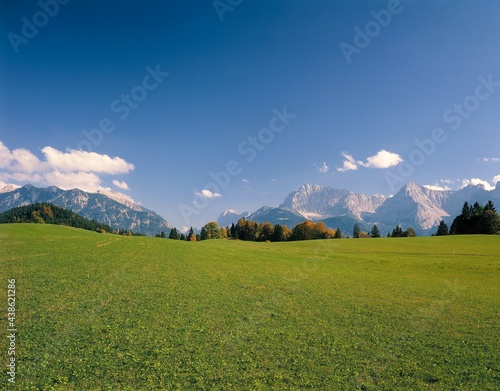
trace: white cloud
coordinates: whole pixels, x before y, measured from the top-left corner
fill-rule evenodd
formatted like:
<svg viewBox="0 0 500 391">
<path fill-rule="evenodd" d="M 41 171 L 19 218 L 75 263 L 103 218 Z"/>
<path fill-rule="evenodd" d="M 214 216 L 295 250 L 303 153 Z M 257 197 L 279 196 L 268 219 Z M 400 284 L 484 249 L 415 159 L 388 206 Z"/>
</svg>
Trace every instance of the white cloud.
<svg viewBox="0 0 500 391">
<path fill-rule="evenodd" d="M 337 168 L 337 171 L 342 172 L 348 171 L 351 170 L 357 170 L 358 168 L 357 164 L 354 159 L 352 155 L 351 155 L 347 152 L 342 152 L 341 155 L 346 159 L 343 161 L 343 165 L 341 168 Z"/>
<path fill-rule="evenodd" d="M 483 185 L 486 190 L 491 190 L 495 189 L 495 186 L 493 186 L 487 181 L 483 180 L 479 178 L 474 178 L 470 179 L 464 179 L 462 182 L 462 187 L 464 187 L 472 184 L 472 185 L 476 186 L 479 185 Z"/>
<path fill-rule="evenodd" d="M 131 197 L 120 192 L 112 190 L 111 188 L 102 188 L 97 191 L 97 193 L 103 194 L 110 198 L 127 206 L 133 208 L 137 205 L 140 205 L 140 203 L 135 202 Z"/>
<path fill-rule="evenodd" d="M 41 160 L 30 151 L 26 149 L 15 149 L 11 151 L 0 141 L 0 181 L 11 181 L 25 183 L 29 182 L 36 185 L 49 186 L 53 185 L 65 190 L 77 188 L 89 192 L 97 192 L 108 188 L 103 188 L 101 174 L 127 174 L 135 169 L 134 165 L 119 157 L 111 157 L 107 155 L 70 149 L 66 153 L 49 146 L 42 148 L 45 159 Z M 114 180 L 113 184 L 122 189 L 128 189 L 126 182 Z M 117 196 L 126 196 L 116 192 Z"/>
<path fill-rule="evenodd" d="M 42 185 L 53 185 L 65 190 L 77 188 L 84 191 L 94 193 L 103 187 L 101 185 L 102 181 L 95 173 L 83 172 L 79 171 L 75 172 L 62 172 L 58 170 L 54 170 L 43 174 Z"/>
<path fill-rule="evenodd" d="M 113 174 L 124 174 L 134 170 L 135 169 L 134 165 L 125 161 L 124 159 L 117 157 L 112 158 L 106 154 L 102 155 L 94 152 L 80 151 L 71 149 L 66 152 L 60 151 L 51 147 L 46 147 L 42 149 L 49 167 L 53 169 L 57 169 L 63 171 L 78 171 Z"/>
<path fill-rule="evenodd" d="M 33 154 L 29 150 L 23 149 L 16 149 L 11 151 L 0 141 L 0 170 L 5 170 L 10 172 L 21 173 L 26 173 L 28 174 L 43 169 L 41 161 Z"/>
<path fill-rule="evenodd" d="M 482 160 L 485 162 L 500 162 L 500 158 L 483 158 Z"/>
<path fill-rule="evenodd" d="M 367 158 L 366 163 L 359 161 L 357 163 L 365 167 L 381 169 L 389 168 L 390 167 L 395 166 L 402 162 L 403 160 L 398 154 L 381 149 L 376 155 Z"/>
<path fill-rule="evenodd" d="M 20 186 L 13 184 L 7 183 L 3 181 L 0 180 L 0 192 L 4 189 L 8 188 L 13 190 L 19 188 Z"/>
<path fill-rule="evenodd" d="M 123 190 L 129 190 L 129 187 L 127 183 L 123 181 L 113 180 L 112 183 L 117 187 Z"/>
<path fill-rule="evenodd" d="M 222 197 L 222 196 L 220 193 L 212 192 L 211 191 L 207 189 L 204 189 L 199 192 L 195 194 L 197 195 L 207 199 L 212 199 Z"/>
<path fill-rule="evenodd" d="M 402 162 L 404 160 L 398 154 L 391 152 L 382 149 L 375 155 L 366 158 L 366 163 L 360 160 L 356 161 L 352 155 L 347 152 L 342 152 L 341 154 L 345 159 L 341 168 L 337 168 L 337 171 L 343 172 L 351 170 L 357 170 L 360 166 L 369 168 L 384 169 L 395 166 Z"/>
<path fill-rule="evenodd" d="M 316 166 L 321 173 L 327 173 L 329 171 L 329 167 L 327 166 L 326 162 L 323 162 L 323 165 L 320 167 L 318 167 Z"/>
<path fill-rule="evenodd" d="M 495 184 L 499 182 L 500 182 L 500 175 L 496 175 L 493 179 L 493 184 Z"/>
<path fill-rule="evenodd" d="M 12 181 L 24 183 L 30 182 L 31 183 L 38 183 L 45 184 L 43 176 L 39 174 L 14 173 L 10 173 L 2 172 L 0 167 L 0 180 L 5 181 Z"/>
<path fill-rule="evenodd" d="M 241 181 L 244 183 L 250 183 L 250 180 L 243 178 Z"/>
</svg>

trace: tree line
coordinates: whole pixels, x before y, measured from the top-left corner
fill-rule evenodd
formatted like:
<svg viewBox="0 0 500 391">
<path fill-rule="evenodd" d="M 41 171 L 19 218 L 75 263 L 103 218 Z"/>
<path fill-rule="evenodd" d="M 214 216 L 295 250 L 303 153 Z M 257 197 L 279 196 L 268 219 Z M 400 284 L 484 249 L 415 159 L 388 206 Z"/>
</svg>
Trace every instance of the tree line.
<svg viewBox="0 0 500 391">
<path fill-rule="evenodd" d="M 291 229 L 284 225 L 277 224 L 273 225 L 268 222 L 260 223 L 242 218 L 236 223 L 226 227 L 219 227 L 218 222 L 209 222 L 201 230 L 200 234 L 195 234 L 192 227 L 187 234 L 177 232 L 176 228 L 172 228 L 168 238 L 173 239 L 192 241 L 215 239 L 237 239 L 247 241 L 268 242 L 278 242 L 323 239 L 336 239 L 350 237 L 343 234 L 339 228 L 335 229 L 327 228 L 323 222 L 314 222 L 307 220 L 298 224 Z M 492 202 L 488 201 L 484 207 L 476 203 L 472 206 L 465 202 L 461 215 L 456 217 L 450 229 L 445 222 L 441 221 L 434 235 L 440 236 L 451 234 L 489 234 L 500 233 L 500 218 Z M 362 230 L 357 222 L 353 227 L 352 238 L 381 238 L 380 229 L 374 224 L 369 233 Z M 390 238 L 405 237 L 416 237 L 417 235 L 413 228 L 409 227 L 405 230 L 398 224 L 392 231 L 387 233 L 386 237 Z M 166 237 L 166 233 L 162 232 L 157 237 Z"/>
<path fill-rule="evenodd" d="M 482 207 L 477 201 L 471 206 L 466 202 L 464 203 L 461 214 L 454 219 L 450 228 L 448 228 L 447 224 L 442 220 L 439 225 L 437 231 L 433 234 L 436 236 L 468 234 L 500 234 L 500 216 L 497 212 L 491 200 Z"/>
<path fill-rule="evenodd" d="M 195 234 L 193 229 L 192 226 L 186 234 L 179 232 L 175 227 L 171 229 L 171 230 L 168 237 L 170 239 L 188 241 L 199 241 L 200 239 L 200 235 Z M 157 234 L 156 237 L 165 238 L 167 237 L 164 231 L 161 231 L 161 233 Z"/>
<path fill-rule="evenodd" d="M 112 229 L 109 225 L 101 223 L 95 220 L 89 220 L 71 211 L 49 203 L 37 203 L 28 205 L 17 207 L 0 214 L 0 223 L 29 223 L 62 225 L 94 231 L 103 232 L 112 232 Z"/>
<path fill-rule="evenodd" d="M 246 241 L 269 242 L 279 242 L 324 239 L 337 239 L 349 237 L 344 235 L 339 228 L 335 229 L 327 228 L 323 222 L 314 222 L 307 220 L 296 225 L 291 230 L 285 225 L 277 224 L 273 225 L 269 222 L 259 223 L 244 218 L 240 218 L 237 223 L 230 226 L 220 227 L 217 222 L 209 222 L 202 228 L 200 234 L 195 235 L 192 226 L 187 234 L 181 233 L 174 227 L 168 236 L 169 239 L 192 241 L 200 241 L 214 239 L 237 239 Z M 359 224 L 355 224 L 353 230 L 353 238 L 381 238 L 379 228 L 374 224 L 369 234 L 361 230 Z M 416 236 L 415 231 L 411 228 L 404 232 L 399 226 L 393 230 L 393 234 L 388 233 L 388 237 L 409 236 Z M 167 236 L 163 231 L 156 237 L 166 238 Z"/>
<path fill-rule="evenodd" d="M 94 219 L 90 220 L 79 215 L 72 211 L 50 203 L 36 203 L 14 208 L 0 214 L 0 224 L 13 223 L 25 223 L 48 224 L 61 225 L 93 231 L 100 233 L 110 233 L 127 236 L 144 236 L 143 234 L 133 232 L 129 230 L 121 229 L 113 229 L 109 224 L 101 223 Z"/>
</svg>

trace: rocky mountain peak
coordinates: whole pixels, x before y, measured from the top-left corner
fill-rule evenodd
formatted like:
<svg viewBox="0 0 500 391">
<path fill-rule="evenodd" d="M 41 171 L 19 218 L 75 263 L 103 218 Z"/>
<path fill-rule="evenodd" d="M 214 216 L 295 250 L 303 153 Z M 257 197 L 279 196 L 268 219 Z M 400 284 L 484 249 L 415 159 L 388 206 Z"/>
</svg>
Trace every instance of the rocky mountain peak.
<svg viewBox="0 0 500 391">
<path fill-rule="evenodd" d="M 154 212 L 138 206 L 132 208 L 103 194 L 88 193 L 78 189 L 74 189 L 65 191 L 53 186 L 46 188 L 37 188 L 30 184 L 6 193 L 0 193 L 0 213 L 16 207 L 39 202 L 48 202 L 73 211 L 86 218 L 96 220 L 116 228 L 134 231 L 149 235 L 155 235 L 163 230 L 167 230 L 171 227 L 167 221 Z"/>
</svg>

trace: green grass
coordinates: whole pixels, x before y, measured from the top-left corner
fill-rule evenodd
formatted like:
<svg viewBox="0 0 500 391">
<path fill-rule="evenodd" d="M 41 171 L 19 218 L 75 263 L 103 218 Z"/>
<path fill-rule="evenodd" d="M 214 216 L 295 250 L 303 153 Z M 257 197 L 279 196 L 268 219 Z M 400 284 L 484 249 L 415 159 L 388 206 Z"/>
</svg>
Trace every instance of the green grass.
<svg viewBox="0 0 500 391">
<path fill-rule="evenodd" d="M 500 236 L 476 236 L 312 241 L 287 243 L 256 243 L 222 240 L 191 243 L 156 238 L 103 235 L 65 227 L 17 224 L 0 226 L 0 300 L 6 304 L 7 279 L 15 277 L 17 292 L 17 383 L 9 389 L 30 390 L 362 390 L 500 390 L 499 320 L 500 296 Z M 7 338 L 0 338 L 0 362 L 4 368 L 7 361 Z M 8 328 L 5 311 L 0 316 L 0 331 Z M 0 380 L 0 389 L 8 389 L 6 369 Z"/>
</svg>

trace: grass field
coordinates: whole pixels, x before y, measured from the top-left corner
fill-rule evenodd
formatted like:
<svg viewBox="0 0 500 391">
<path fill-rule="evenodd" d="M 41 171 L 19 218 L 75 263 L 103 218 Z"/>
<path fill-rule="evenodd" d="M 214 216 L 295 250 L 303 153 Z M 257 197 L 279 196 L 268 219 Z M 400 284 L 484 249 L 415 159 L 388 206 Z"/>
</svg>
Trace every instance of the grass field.
<svg viewBox="0 0 500 391">
<path fill-rule="evenodd" d="M 35 390 L 336 390 L 500 390 L 500 315 L 500 236 L 479 236 L 336 240 L 280 243 L 258 243 L 219 240 L 194 243 L 154 238 L 105 235 L 59 226 L 18 224 L 0 226 L 0 299 L 6 309 L 8 279 L 16 279 L 16 384 L 9 384 L 5 368 L 0 379 L 0 389 Z M 4 369 L 8 359 L 7 315 L 4 310 L 0 316 L 0 361 Z"/>
</svg>

